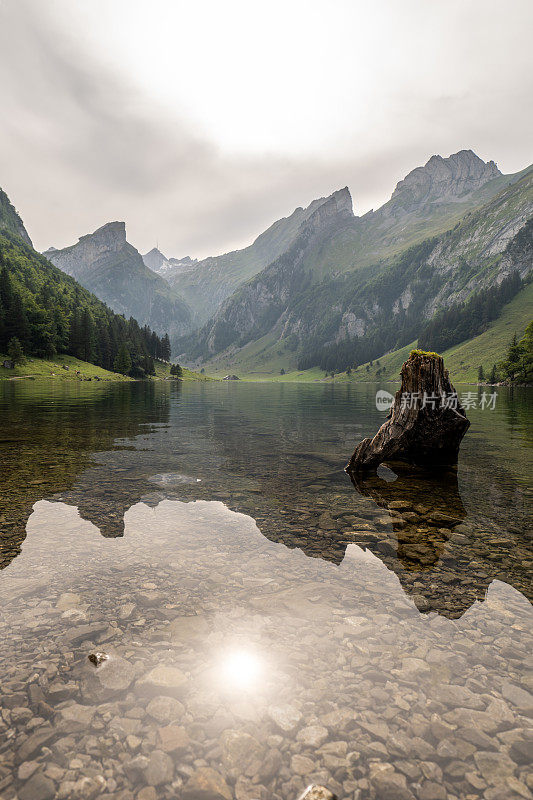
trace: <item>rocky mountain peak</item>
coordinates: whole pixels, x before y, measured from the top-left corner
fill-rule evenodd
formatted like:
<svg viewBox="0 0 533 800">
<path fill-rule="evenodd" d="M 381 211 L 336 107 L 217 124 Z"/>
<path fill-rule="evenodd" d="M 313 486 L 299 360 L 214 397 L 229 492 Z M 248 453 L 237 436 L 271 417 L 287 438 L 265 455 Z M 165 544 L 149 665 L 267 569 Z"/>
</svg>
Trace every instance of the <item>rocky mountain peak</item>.
<svg viewBox="0 0 533 800">
<path fill-rule="evenodd" d="M 181 258 L 168 258 L 157 248 L 153 248 L 149 252 L 142 256 L 145 266 L 154 272 L 166 278 L 172 275 L 174 277 L 181 272 L 190 270 L 198 261 L 188 256 Z"/>
<path fill-rule="evenodd" d="M 127 244 L 125 223 L 121 221 L 114 221 L 104 225 L 92 233 L 80 237 L 77 243 L 69 247 L 59 250 L 55 248 L 49 248 L 44 254 L 58 267 L 69 274 L 77 278 L 81 277 L 85 271 L 105 258 L 112 257 L 126 247 L 131 247 Z"/>
<path fill-rule="evenodd" d="M 89 244 L 94 247 L 116 252 L 126 244 L 126 229 L 125 222 L 121 221 L 115 221 L 107 223 L 99 228 L 91 234 L 87 234 L 79 238 L 79 244 Z"/>
<path fill-rule="evenodd" d="M 462 150 L 445 158 L 439 155 L 433 155 L 423 167 L 417 167 L 398 183 L 391 199 L 392 203 L 407 210 L 426 203 L 451 202 L 464 198 L 502 174 L 493 160 L 486 163 L 471 150 Z"/>
<path fill-rule="evenodd" d="M 329 196 L 316 201 L 309 208 L 315 207 L 312 213 L 303 224 L 306 227 L 311 226 L 315 228 L 321 227 L 335 217 L 346 218 L 353 217 L 353 204 L 351 195 L 348 186 L 334 192 Z"/>
<path fill-rule="evenodd" d="M 166 257 L 158 248 L 154 247 L 148 252 L 142 256 L 145 265 L 154 272 L 158 272 L 161 267 L 169 261 Z"/>
</svg>

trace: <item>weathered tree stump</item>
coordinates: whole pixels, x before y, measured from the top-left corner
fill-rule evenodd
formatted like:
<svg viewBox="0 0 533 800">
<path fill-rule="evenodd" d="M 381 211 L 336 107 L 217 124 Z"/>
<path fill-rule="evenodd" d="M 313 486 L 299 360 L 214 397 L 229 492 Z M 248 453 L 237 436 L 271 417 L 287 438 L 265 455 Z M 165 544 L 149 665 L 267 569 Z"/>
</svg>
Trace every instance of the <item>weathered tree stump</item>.
<svg viewBox="0 0 533 800">
<path fill-rule="evenodd" d="M 470 424 L 449 377 L 442 358 L 436 354 L 414 350 L 402 367 L 401 374 L 402 382 L 386 420 L 372 439 L 366 437 L 357 447 L 346 468 L 347 473 L 354 473 L 374 470 L 383 462 L 406 462 L 420 466 L 447 467 L 456 465 L 461 441 Z"/>
</svg>

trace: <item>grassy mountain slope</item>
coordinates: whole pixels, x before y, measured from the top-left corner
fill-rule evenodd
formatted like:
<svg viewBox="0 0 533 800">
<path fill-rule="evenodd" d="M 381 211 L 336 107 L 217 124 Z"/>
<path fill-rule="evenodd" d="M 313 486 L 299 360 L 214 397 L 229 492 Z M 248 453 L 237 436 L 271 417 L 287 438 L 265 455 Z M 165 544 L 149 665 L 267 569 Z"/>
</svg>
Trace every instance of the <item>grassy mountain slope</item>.
<svg viewBox="0 0 533 800">
<path fill-rule="evenodd" d="M 504 307 L 499 318 L 490 324 L 489 328 L 478 336 L 446 350 L 442 353 L 453 380 L 458 383 L 477 383 L 478 369 L 481 364 L 486 373 L 505 356 L 514 333 L 520 338 L 526 327 L 533 317 L 533 283 L 528 285 L 509 303 Z M 217 373 L 236 371 L 241 379 L 255 381 L 300 382 L 332 381 L 339 382 L 386 382 L 390 381 L 399 382 L 400 368 L 409 356 L 410 351 L 418 346 L 416 339 L 405 346 L 382 356 L 371 364 L 365 363 L 358 367 L 348 375 L 344 372 L 335 375 L 334 379 L 325 375 L 324 369 L 316 368 L 302 370 L 290 369 L 281 376 L 280 371 L 284 363 L 287 363 L 285 358 L 270 358 L 259 364 L 245 362 L 237 364 L 228 362 L 217 369 Z M 254 355 L 256 360 L 260 351 L 256 351 Z"/>
<path fill-rule="evenodd" d="M 355 217 L 307 256 L 306 268 L 314 281 L 349 271 L 364 269 L 396 255 L 408 247 L 449 229 L 471 209 L 478 207 L 519 177 L 521 173 L 503 176 L 491 161 L 487 166 L 470 151 L 462 151 L 446 160 L 435 156 L 422 168 L 415 170 L 397 186 L 390 200 L 379 209 L 359 217 Z M 174 286 L 193 308 L 198 322 L 202 325 L 232 293 L 252 279 L 291 248 L 306 221 L 327 198 L 320 198 L 304 209 L 298 208 L 288 217 L 277 221 L 247 248 L 197 262 L 192 268 L 165 271 L 165 278 Z M 446 173 L 449 180 L 456 183 L 456 194 L 439 197 L 434 186 L 425 184 L 424 180 L 431 171 L 433 162 Z M 471 182 L 460 179 L 465 169 L 471 173 Z"/>
<path fill-rule="evenodd" d="M 175 272 L 168 270 L 165 274 L 166 279 L 190 305 L 199 324 L 203 324 L 234 291 L 278 258 L 291 247 L 299 234 L 302 226 L 329 198 L 321 198 L 314 201 L 306 208 L 297 208 L 290 216 L 276 221 L 249 246 L 244 249 L 205 259 L 196 263 L 189 269 L 178 268 Z M 341 197 L 345 210 L 353 217 L 352 203 L 349 191 L 345 188 L 336 193 Z"/>
<path fill-rule="evenodd" d="M 411 247 L 392 259 L 359 270 L 327 277 L 317 284 L 309 275 L 309 261 L 337 236 L 344 236 L 353 223 L 327 234 L 324 241 L 309 248 L 302 258 L 303 244 L 294 259 L 288 253 L 257 276 L 226 302 L 214 319 L 200 333 L 190 354 L 206 360 L 209 369 L 241 366 L 243 372 L 292 370 L 298 365 L 303 368 L 330 363 L 338 369 L 349 363 L 365 361 L 411 341 L 418 336 L 422 325 L 440 309 L 463 302 L 480 290 L 499 285 L 503 279 L 517 273 L 524 278 L 531 270 L 530 218 L 533 213 L 533 169 L 528 169 L 517 181 L 506 180 L 504 188 L 480 208 L 468 212 L 449 231 Z M 494 183 L 500 187 L 504 181 L 496 177 Z"/>
<path fill-rule="evenodd" d="M 533 317 L 533 282 L 524 288 L 513 300 L 504 307 L 500 316 L 480 335 L 446 350 L 442 354 L 445 360 L 445 364 L 453 378 L 458 382 L 477 383 L 478 369 L 481 364 L 486 373 L 505 356 L 514 333 L 520 337 Z M 379 359 L 379 367 L 375 361 L 367 372 L 367 364 L 361 365 L 345 379 L 361 380 L 398 380 L 401 366 L 408 357 L 410 351 L 418 346 L 415 340 L 404 347 L 383 356 Z M 380 376 L 375 375 L 380 369 Z M 338 380 L 341 376 L 334 378 Z"/>
<path fill-rule="evenodd" d="M 533 284 L 530 284 L 511 301 L 504 309 L 500 317 L 484 332 L 478 336 L 445 351 L 444 355 L 447 366 L 458 381 L 477 381 L 477 368 L 482 365 L 486 373 L 506 355 L 510 343 L 515 331 L 520 339 L 526 327 L 533 317 Z"/>
<path fill-rule="evenodd" d="M 429 238 L 439 235 L 452 228 L 470 211 L 480 207 L 523 176 L 527 169 L 518 173 L 499 176 L 489 181 L 482 187 L 462 198 L 447 202 L 429 203 L 406 210 L 401 206 L 398 198 L 394 196 L 379 209 L 354 220 L 351 226 L 336 234 L 310 262 L 309 266 L 317 280 L 334 275 L 374 267 L 381 262 L 389 261 L 411 247 Z"/>
</svg>

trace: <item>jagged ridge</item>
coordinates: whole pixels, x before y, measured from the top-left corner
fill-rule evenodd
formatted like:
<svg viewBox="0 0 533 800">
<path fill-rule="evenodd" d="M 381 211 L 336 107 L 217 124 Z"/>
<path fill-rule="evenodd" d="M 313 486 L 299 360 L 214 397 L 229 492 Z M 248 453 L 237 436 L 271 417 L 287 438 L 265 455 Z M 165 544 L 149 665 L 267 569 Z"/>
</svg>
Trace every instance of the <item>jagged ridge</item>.
<svg viewBox="0 0 533 800">
<path fill-rule="evenodd" d="M 94 293 L 118 313 L 135 317 L 141 325 L 148 325 L 156 331 L 174 336 L 186 333 L 191 329 L 192 317 L 190 308 L 164 280 L 146 267 L 140 253 L 127 241 L 125 222 L 116 221 L 105 224 L 93 233 L 81 236 L 77 244 L 63 249 L 49 249 L 44 255 L 63 271 L 79 280 L 81 284 Z"/>
</svg>

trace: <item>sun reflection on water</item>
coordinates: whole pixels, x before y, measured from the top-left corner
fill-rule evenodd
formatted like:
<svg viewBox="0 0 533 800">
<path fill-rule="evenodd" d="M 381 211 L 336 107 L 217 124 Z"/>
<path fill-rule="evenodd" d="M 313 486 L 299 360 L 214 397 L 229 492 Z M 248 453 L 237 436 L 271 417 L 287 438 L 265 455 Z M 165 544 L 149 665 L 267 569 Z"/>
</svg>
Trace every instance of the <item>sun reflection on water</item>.
<svg viewBox="0 0 533 800">
<path fill-rule="evenodd" d="M 248 690 L 257 686 L 261 679 L 263 674 L 263 665 L 260 658 L 252 652 L 243 649 L 237 650 L 226 651 L 221 658 L 221 664 L 220 677 L 224 684 L 227 688 Z"/>
</svg>

